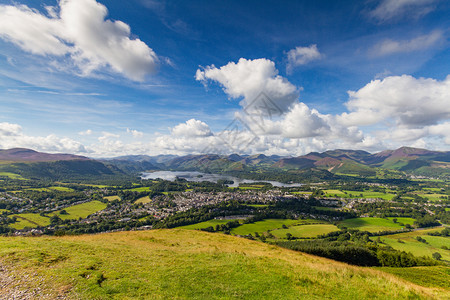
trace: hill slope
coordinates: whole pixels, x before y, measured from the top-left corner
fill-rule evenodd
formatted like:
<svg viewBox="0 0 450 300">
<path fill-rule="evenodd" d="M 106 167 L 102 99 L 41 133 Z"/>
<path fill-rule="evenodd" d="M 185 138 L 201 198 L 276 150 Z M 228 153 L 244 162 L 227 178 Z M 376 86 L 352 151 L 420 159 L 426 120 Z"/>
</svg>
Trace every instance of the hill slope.
<svg viewBox="0 0 450 300">
<path fill-rule="evenodd" d="M 10 284 L 0 284 L 2 295 L 33 295 L 39 298 L 55 298 L 59 295 L 72 299 L 124 299 L 128 298 L 163 299 L 215 299 L 219 298 L 252 299 L 368 299 L 447 298 L 450 292 L 436 288 L 432 289 L 417 286 L 386 273 L 371 269 L 356 267 L 248 240 L 225 235 L 179 230 L 157 230 L 142 232 L 126 232 L 79 236 L 26 238 L 0 238 L 0 283 L 10 280 Z"/>
</svg>

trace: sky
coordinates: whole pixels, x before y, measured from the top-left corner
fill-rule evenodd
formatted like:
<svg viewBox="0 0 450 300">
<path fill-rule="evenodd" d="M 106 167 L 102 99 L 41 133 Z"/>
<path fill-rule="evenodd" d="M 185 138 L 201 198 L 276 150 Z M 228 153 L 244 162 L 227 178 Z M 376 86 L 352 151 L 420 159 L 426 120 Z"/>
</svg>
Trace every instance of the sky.
<svg viewBox="0 0 450 300">
<path fill-rule="evenodd" d="M 450 2 L 445 0 L 292 1 L 238 1 L 74 0 L 44 1 L 0 0 L 0 149 L 23 147 L 39 151 L 73 153 L 95 158 L 136 155 L 219 153 L 257 154 L 295 156 L 334 149 L 358 149 L 374 152 L 406 146 L 450 151 Z"/>
</svg>

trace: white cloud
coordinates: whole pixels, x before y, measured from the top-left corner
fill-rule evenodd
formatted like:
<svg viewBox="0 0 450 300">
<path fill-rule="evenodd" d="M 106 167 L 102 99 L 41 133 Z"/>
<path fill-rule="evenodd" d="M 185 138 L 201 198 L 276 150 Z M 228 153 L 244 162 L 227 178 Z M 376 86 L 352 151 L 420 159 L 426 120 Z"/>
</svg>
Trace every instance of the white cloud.
<svg viewBox="0 0 450 300">
<path fill-rule="evenodd" d="M 120 73 L 135 81 L 143 81 L 147 74 L 155 72 L 159 61 L 155 52 L 139 39 L 130 39 L 131 31 L 128 25 L 120 21 L 105 20 L 108 12 L 105 6 L 93 0 L 61 0 L 58 7 L 46 7 L 48 16 L 43 15 L 39 12 L 24 5 L 11 6 L 7 5 L 0 5 L 0 37 L 15 44 L 25 51 L 40 55 L 51 55 L 62 59 L 69 56 L 82 75 L 87 76 L 93 72 L 107 68 L 115 72 Z"/>
<path fill-rule="evenodd" d="M 384 121 L 392 120 L 395 123 L 390 126 L 405 126 L 410 128 L 437 124 L 450 118 L 450 76 L 448 76 L 442 81 L 429 78 L 417 78 L 407 75 L 393 76 L 387 77 L 382 80 L 373 80 L 365 86 L 357 91 L 349 91 L 349 100 L 346 105 L 350 112 L 339 115 L 339 120 L 344 124 L 357 126 L 364 125 L 372 125 Z"/>
<path fill-rule="evenodd" d="M 282 76 L 278 75 L 278 71 L 275 66 L 274 62 L 264 58 L 252 60 L 241 58 L 237 63 L 231 62 L 224 66 L 217 68 L 213 65 L 207 67 L 202 70 L 198 69 L 196 73 L 196 80 L 200 81 L 206 84 L 208 80 L 216 81 L 221 85 L 228 96 L 232 98 L 244 97 L 240 105 L 245 107 L 253 102 L 263 91 L 276 106 L 283 111 L 287 111 L 292 104 L 299 98 L 299 89 Z"/>
<path fill-rule="evenodd" d="M 127 128 L 127 133 L 131 133 L 134 138 L 139 138 L 143 137 L 144 133 L 137 130 L 134 130 Z"/>
<path fill-rule="evenodd" d="M 438 42 L 443 39 L 443 35 L 441 31 L 434 31 L 429 34 L 420 36 L 410 40 L 406 40 L 396 41 L 391 39 L 387 39 L 377 44 L 370 50 L 370 54 L 374 56 L 381 56 L 393 54 L 397 53 L 401 53 L 417 51 L 427 49 L 434 45 Z"/>
<path fill-rule="evenodd" d="M 47 136 L 30 136 L 23 134 L 21 125 L 4 122 L 0 124 L 0 149 L 6 149 L 19 147 L 36 149 L 40 151 L 74 153 L 83 153 L 87 152 L 86 148 L 80 143 L 72 139 L 65 137 L 61 138 L 51 134 Z"/>
<path fill-rule="evenodd" d="M 316 44 L 314 44 L 307 47 L 297 47 L 295 48 L 290 50 L 287 54 L 288 63 L 287 64 L 287 71 L 289 72 L 294 68 L 298 66 L 306 64 L 314 60 L 321 59 L 322 55 L 319 51 Z"/>
<path fill-rule="evenodd" d="M 79 135 L 86 136 L 90 135 L 94 132 L 90 129 L 85 130 L 87 131 L 82 131 L 78 132 Z"/>
<path fill-rule="evenodd" d="M 201 121 L 193 119 L 191 119 L 183 123 L 179 124 L 173 128 L 171 130 L 172 134 L 176 136 L 195 137 L 203 137 L 212 135 L 212 133 L 208 125 L 205 123 Z"/>
<path fill-rule="evenodd" d="M 373 18 L 381 22 L 390 21 L 394 19 L 399 18 L 406 16 L 414 18 L 418 18 L 423 16 L 429 13 L 435 9 L 434 3 L 438 0 L 381 0 L 378 6 L 368 14 Z"/>
</svg>

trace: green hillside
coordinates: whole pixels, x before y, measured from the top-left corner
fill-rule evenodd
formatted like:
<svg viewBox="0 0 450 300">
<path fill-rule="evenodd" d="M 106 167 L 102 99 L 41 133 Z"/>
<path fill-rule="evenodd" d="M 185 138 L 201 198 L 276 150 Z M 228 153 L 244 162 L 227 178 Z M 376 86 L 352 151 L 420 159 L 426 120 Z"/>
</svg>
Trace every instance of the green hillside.
<svg viewBox="0 0 450 300">
<path fill-rule="evenodd" d="M 26 238 L 18 237 L 0 237 L 0 281 L 10 283 L 0 286 L 0 291 L 4 297 L 11 298 L 15 295 L 25 298 L 55 299 L 60 296 L 72 299 L 261 299 L 444 299 L 450 297 L 450 291 L 438 286 L 432 287 L 425 282 L 422 287 L 387 273 L 369 268 L 356 267 L 258 242 L 226 235 L 187 230 L 167 230 L 141 231 L 78 236 Z"/>
</svg>

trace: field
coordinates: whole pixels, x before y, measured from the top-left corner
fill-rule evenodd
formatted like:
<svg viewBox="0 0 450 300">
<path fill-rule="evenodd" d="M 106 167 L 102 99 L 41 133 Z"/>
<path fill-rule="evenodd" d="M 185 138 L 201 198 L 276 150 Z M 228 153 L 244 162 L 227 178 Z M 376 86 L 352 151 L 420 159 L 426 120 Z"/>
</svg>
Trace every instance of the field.
<svg viewBox="0 0 450 300">
<path fill-rule="evenodd" d="M 208 221 L 207 221 L 189 225 L 179 227 L 177 228 L 184 229 L 191 229 L 189 230 L 196 229 L 201 229 L 206 228 L 210 226 L 214 227 L 217 225 L 221 224 L 225 224 L 231 221 L 232 220 L 223 220 L 213 219 Z"/>
<path fill-rule="evenodd" d="M 49 187 L 49 189 L 60 191 L 67 192 L 73 192 L 74 190 L 70 188 L 58 186 L 51 186 L 53 187 Z"/>
<path fill-rule="evenodd" d="M 26 227 L 30 227 L 31 228 L 35 227 L 46 226 L 50 224 L 50 219 L 47 217 L 41 216 L 38 214 L 28 213 L 25 213 L 21 214 L 13 215 L 17 217 L 17 222 L 10 225 L 12 228 L 20 230 Z"/>
<path fill-rule="evenodd" d="M 39 295 L 48 294 L 47 299 L 55 299 L 59 296 L 68 299 L 282 299 L 449 299 L 450 290 L 438 287 L 430 288 L 416 285 L 390 274 L 370 268 L 356 267 L 258 242 L 226 235 L 186 230 L 175 229 L 76 236 L 27 238 L 19 237 L 0 237 L 0 260 L 3 270 L 1 274 L 2 278 L 16 278 L 8 285 L 2 286 L 2 296 L 7 299 L 20 292 L 23 297 L 35 289 Z"/>
<path fill-rule="evenodd" d="M 119 200 L 120 202 L 121 198 L 119 196 L 116 195 L 112 196 L 106 196 L 103 198 L 109 201 Z"/>
<path fill-rule="evenodd" d="M 334 196 L 345 198 L 379 198 L 385 200 L 392 200 L 392 199 L 395 195 L 396 194 L 390 193 L 383 193 L 371 191 L 358 191 L 342 190 L 344 191 L 336 190 L 324 190 L 325 196 L 330 197 L 336 197 Z"/>
<path fill-rule="evenodd" d="M 0 177 L 7 177 L 13 179 L 19 180 L 23 180 L 26 179 L 21 176 L 21 175 L 9 172 L 0 172 Z"/>
<path fill-rule="evenodd" d="M 289 226 L 297 224 L 301 224 L 302 222 L 301 220 L 279 219 L 267 219 L 262 221 L 258 221 L 254 223 L 245 224 L 231 230 L 231 233 L 237 235 L 243 235 L 254 234 L 255 232 L 262 233 L 271 230 L 282 228 L 282 224 L 283 225 Z"/>
<path fill-rule="evenodd" d="M 294 237 L 303 238 L 308 238 L 315 237 L 322 234 L 326 234 L 335 231 L 340 230 L 335 226 L 331 224 L 312 224 L 310 225 L 304 225 L 292 226 L 287 229 L 279 229 L 271 231 L 274 236 L 278 238 L 286 238 L 286 234 L 289 233 Z"/>
<path fill-rule="evenodd" d="M 436 193 L 417 193 L 417 195 L 421 197 L 426 198 L 430 201 L 435 202 L 437 202 L 445 199 L 446 200 L 448 199 L 448 195 Z"/>
<path fill-rule="evenodd" d="M 68 214 L 60 214 L 60 211 L 55 212 L 60 218 L 64 220 L 67 219 L 72 219 L 85 218 L 89 215 L 98 211 L 105 209 L 107 206 L 106 204 L 99 201 L 92 201 L 88 202 L 68 207 L 64 209 L 67 213 Z"/>
<path fill-rule="evenodd" d="M 149 196 L 144 196 L 146 197 L 142 197 L 136 200 L 135 203 L 138 203 L 136 204 L 141 203 L 148 203 L 152 201 Z"/>
<path fill-rule="evenodd" d="M 415 221 L 410 218 L 397 218 L 399 222 L 395 223 L 391 220 L 394 218 L 385 219 L 381 218 L 376 218 L 368 217 L 366 218 L 358 218 L 348 219 L 340 222 L 340 224 L 348 228 L 357 229 L 363 231 L 375 232 L 386 231 L 400 230 L 405 227 L 398 224 L 402 219 L 404 224 L 409 223 Z"/>
<path fill-rule="evenodd" d="M 126 191 L 143 192 L 147 192 L 151 191 L 150 188 L 151 187 L 138 187 L 136 188 L 126 189 Z"/>
<path fill-rule="evenodd" d="M 395 249 L 411 253 L 417 256 L 426 256 L 431 257 L 434 252 L 438 252 L 442 255 L 442 259 L 445 260 L 450 261 L 450 251 L 442 249 L 441 246 L 446 246 L 450 248 L 450 237 L 434 236 L 427 235 L 426 232 L 437 231 L 437 229 L 428 229 L 426 230 L 422 230 L 410 232 L 391 235 L 381 237 L 381 240 Z M 415 239 L 419 236 L 426 240 L 427 243 L 420 242 Z M 439 231 L 443 229 L 440 227 Z"/>
<path fill-rule="evenodd" d="M 450 267 L 439 266 L 429 267 L 423 266 L 421 267 L 399 268 L 380 267 L 375 269 L 377 269 L 396 275 L 414 283 L 419 285 L 433 287 L 449 288 L 450 276 Z"/>
</svg>

